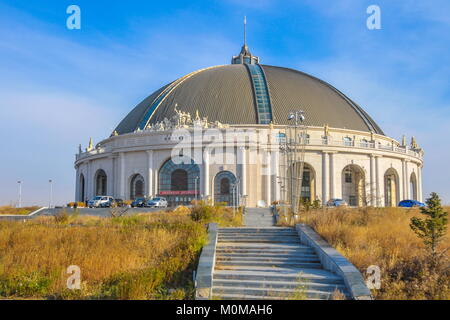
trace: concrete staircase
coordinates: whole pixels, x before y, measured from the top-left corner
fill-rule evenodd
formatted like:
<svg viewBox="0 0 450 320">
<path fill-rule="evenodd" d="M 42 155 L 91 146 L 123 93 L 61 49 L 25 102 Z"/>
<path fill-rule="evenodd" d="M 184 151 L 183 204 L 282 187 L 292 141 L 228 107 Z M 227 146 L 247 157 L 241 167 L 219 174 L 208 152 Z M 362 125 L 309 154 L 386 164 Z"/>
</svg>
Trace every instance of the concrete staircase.
<svg viewBox="0 0 450 320">
<path fill-rule="evenodd" d="M 330 299 L 336 296 L 336 291 L 340 291 L 345 299 L 348 295 L 342 278 L 323 269 L 318 257 L 312 248 L 301 244 L 297 233 L 294 228 L 288 228 L 274 227 L 273 217 L 268 209 L 248 209 L 245 219 L 246 227 L 238 228 L 223 228 L 219 229 L 212 289 L 213 298 L 229 299 Z"/>
</svg>

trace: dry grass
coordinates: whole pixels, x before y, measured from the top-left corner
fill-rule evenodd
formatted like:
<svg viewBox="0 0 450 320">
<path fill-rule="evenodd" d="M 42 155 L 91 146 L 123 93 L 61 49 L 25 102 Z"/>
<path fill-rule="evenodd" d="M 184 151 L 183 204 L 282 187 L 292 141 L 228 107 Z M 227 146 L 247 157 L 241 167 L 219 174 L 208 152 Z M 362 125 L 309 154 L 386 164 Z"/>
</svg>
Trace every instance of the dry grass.
<svg viewBox="0 0 450 320">
<path fill-rule="evenodd" d="M 239 224 L 240 215 L 233 215 L 228 208 L 203 205 L 196 205 L 197 214 L 193 214 L 194 209 L 181 207 L 172 212 L 168 211 L 155 213 L 128 216 L 104 218 L 88 216 L 69 215 L 64 211 L 53 217 L 40 217 L 24 222 L 0 221 L 0 298 L 75 299 L 191 299 L 194 295 L 194 287 L 192 278 L 200 251 L 207 239 L 206 222 L 219 222 L 222 226 Z M 67 268 L 72 265 L 80 266 L 81 272 L 81 290 L 68 290 L 66 284 L 68 277 Z"/>
<path fill-rule="evenodd" d="M 206 232 L 204 226 L 194 222 L 186 215 L 168 214 L 153 214 L 116 218 L 72 217 L 64 223 L 58 223 L 54 218 L 42 218 L 24 223 L 14 222 L 0 222 L 0 296 L 11 298 L 44 298 L 111 299 L 150 299 L 191 298 L 193 293 L 192 272 L 200 250 L 206 240 Z M 66 289 L 67 269 L 71 265 L 78 265 L 81 269 L 82 289 L 73 291 Z"/>
<path fill-rule="evenodd" d="M 374 208 L 346 209 L 336 208 L 325 210 L 312 210 L 301 214 L 297 222 L 308 224 L 349 260 L 364 274 L 368 266 L 377 265 L 381 268 L 382 276 L 381 289 L 372 291 L 376 299 L 450 299 L 450 251 L 443 252 L 441 263 L 438 269 L 432 270 L 429 265 L 429 256 L 422 242 L 412 231 L 409 226 L 411 217 L 420 215 L 419 209 L 387 208 Z M 450 246 L 450 230 L 447 230 L 447 237 L 441 244 L 440 250 L 443 251 Z M 450 212 L 450 207 L 445 209 Z"/>
<path fill-rule="evenodd" d="M 17 208 L 10 206 L 0 206 L 0 215 L 26 215 L 40 208 L 41 207 L 35 206 L 27 207 Z"/>
</svg>

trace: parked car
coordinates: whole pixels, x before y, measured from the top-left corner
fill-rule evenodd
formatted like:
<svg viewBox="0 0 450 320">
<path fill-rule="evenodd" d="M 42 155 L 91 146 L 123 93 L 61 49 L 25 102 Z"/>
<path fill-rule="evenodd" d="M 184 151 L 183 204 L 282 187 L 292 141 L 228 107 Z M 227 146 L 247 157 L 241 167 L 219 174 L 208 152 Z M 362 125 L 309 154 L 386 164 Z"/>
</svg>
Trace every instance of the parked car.
<svg viewBox="0 0 450 320">
<path fill-rule="evenodd" d="M 334 198 L 335 199 L 331 199 L 327 202 L 327 206 L 330 207 L 335 207 L 346 206 L 348 205 L 346 201 L 342 199 Z"/>
<path fill-rule="evenodd" d="M 165 208 L 168 206 L 168 203 L 166 199 L 162 197 L 156 197 L 147 201 L 147 202 L 146 206 L 150 207 Z"/>
<path fill-rule="evenodd" d="M 415 200 L 403 200 L 399 202 L 398 206 L 401 207 L 411 208 L 412 207 L 423 207 L 427 206 L 423 203 L 419 201 Z"/>
<path fill-rule="evenodd" d="M 100 205 L 100 207 L 105 208 L 117 207 L 117 204 L 116 199 L 115 199 L 112 197 L 107 197 L 109 198 L 108 201 L 104 202 L 103 201 Z"/>
<path fill-rule="evenodd" d="M 131 203 L 131 207 L 144 207 L 146 203 L 146 199 L 144 198 L 137 198 Z"/>
<path fill-rule="evenodd" d="M 88 201 L 88 207 L 91 208 L 97 208 L 101 207 L 110 206 L 112 202 L 113 204 L 114 198 L 110 196 L 95 196 L 94 198 Z"/>
</svg>

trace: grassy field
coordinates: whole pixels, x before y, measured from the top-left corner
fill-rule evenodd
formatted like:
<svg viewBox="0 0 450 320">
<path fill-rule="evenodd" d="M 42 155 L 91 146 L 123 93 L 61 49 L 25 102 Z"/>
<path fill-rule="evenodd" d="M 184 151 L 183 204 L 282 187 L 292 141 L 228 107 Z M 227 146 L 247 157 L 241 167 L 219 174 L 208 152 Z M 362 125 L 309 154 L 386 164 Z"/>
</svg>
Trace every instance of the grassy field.
<svg viewBox="0 0 450 320">
<path fill-rule="evenodd" d="M 40 208 L 40 207 L 35 206 L 27 207 L 17 208 L 10 206 L 0 206 L 0 215 L 26 215 Z"/>
<path fill-rule="evenodd" d="M 422 242 L 409 227 L 411 217 L 420 216 L 419 209 L 387 208 L 374 208 L 346 209 L 337 208 L 325 210 L 312 210 L 302 213 L 297 222 L 308 224 L 349 260 L 364 274 L 368 266 L 377 264 L 381 269 L 381 289 L 371 291 L 376 299 L 450 299 L 450 251 L 444 251 L 450 247 L 450 230 L 447 230 L 447 235 L 440 247 L 442 259 L 438 268 L 434 270 L 429 265 L 429 256 Z M 450 212 L 450 208 L 448 206 L 445 211 Z"/>
<path fill-rule="evenodd" d="M 206 222 L 218 221 L 223 225 L 238 225 L 241 218 L 239 214 L 234 217 L 230 209 L 216 207 L 196 206 L 196 215 L 186 208 L 171 212 L 152 213 L 133 216 L 108 218 L 69 216 L 63 214 L 56 217 L 42 217 L 25 222 L 0 221 L 0 298 L 27 299 L 193 299 L 194 291 L 192 277 L 200 251 L 207 239 Z M 68 290 L 66 284 L 68 277 L 67 268 L 72 265 L 80 266 L 81 273 L 81 290 Z M 197 214 L 206 211 L 210 214 Z"/>
</svg>

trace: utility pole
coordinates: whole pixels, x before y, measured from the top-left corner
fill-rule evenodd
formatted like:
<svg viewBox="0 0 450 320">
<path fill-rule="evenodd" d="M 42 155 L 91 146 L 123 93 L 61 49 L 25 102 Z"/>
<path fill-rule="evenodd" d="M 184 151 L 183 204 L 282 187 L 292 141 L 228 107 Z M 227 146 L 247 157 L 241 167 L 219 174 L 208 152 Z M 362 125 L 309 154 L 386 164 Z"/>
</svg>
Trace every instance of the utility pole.
<svg viewBox="0 0 450 320">
<path fill-rule="evenodd" d="M 22 204 L 22 181 L 18 180 L 20 181 L 17 181 L 18 185 L 18 208 L 21 208 Z"/>
<path fill-rule="evenodd" d="M 52 206 L 53 189 L 52 184 L 53 182 L 51 178 L 49 181 L 50 190 L 49 195 L 49 208 L 53 207 Z"/>
</svg>

